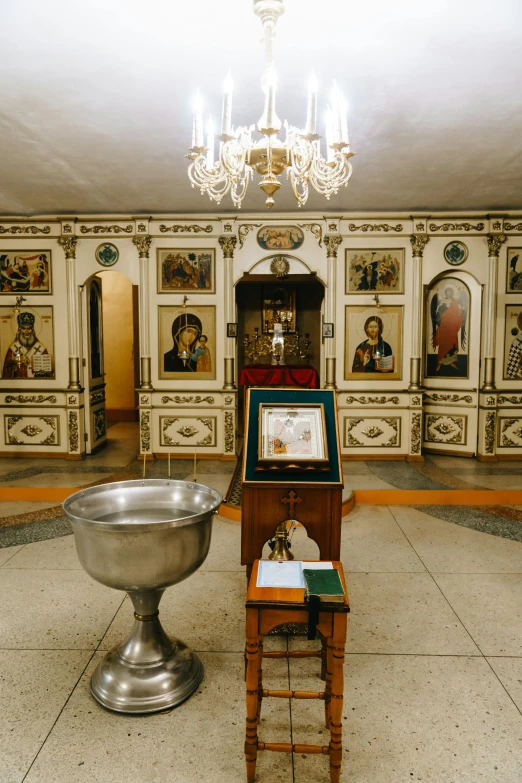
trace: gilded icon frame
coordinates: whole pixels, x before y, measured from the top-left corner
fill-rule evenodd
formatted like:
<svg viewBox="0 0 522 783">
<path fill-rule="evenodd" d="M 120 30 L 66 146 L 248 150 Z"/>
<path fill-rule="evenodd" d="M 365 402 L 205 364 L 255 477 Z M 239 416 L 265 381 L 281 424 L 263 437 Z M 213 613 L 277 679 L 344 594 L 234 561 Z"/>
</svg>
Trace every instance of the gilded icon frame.
<svg viewBox="0 0 522 783">
<path fill-rule="evenodd" d="M 328 447 L 326 435 L 326 423 L 323 403 L 288 404 L 284 403 L 259 403 L 258 458 L 259 463 L 303 463 L 324 464 L 328 463 Z"/>
</svg>

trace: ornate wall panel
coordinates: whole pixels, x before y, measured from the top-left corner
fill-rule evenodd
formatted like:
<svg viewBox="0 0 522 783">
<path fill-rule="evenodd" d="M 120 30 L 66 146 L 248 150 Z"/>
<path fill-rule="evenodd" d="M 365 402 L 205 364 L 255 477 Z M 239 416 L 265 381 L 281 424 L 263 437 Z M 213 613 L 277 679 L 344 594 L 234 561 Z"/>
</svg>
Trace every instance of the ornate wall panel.
<svg viewBox="0 0 522 783">
<path fill-rule="evenodd" d="M 429 443 L 450 444 L 467 445 L 467 421 L 468 417 L 464 415 L 438 414 L 428 413 L 425 417 L 425 428 L 424 437 L 425 441 Z"/>
<path fill-rule="evenodd" d="M 91 409 L 91 426 L 92 444 L 95 445 L 105 438 L 107 429 L 106 426 L 106 412 L 104 406 L 97 409 Z"/>
<path fill-rule="evenodd" d="M 60 446 L 60 436 L 59 417 L 55 415 L 42 416 L 30 415 L 14 415 L 4 414 L 5 443 L 7 447 L 12 446 L 24 446 L 39 447 Z"/>
<path fill-rule="evenodd" d="M 497 443 L 498 448 L 522 449 L 522 416 L 514 417 L 510 417 L 498 416 Z"/>
<path fill-rule="evenodd" d="M 357 417 L 345 416 L 343 420 L 343 448 L 399 449 L 401 445 L 401 417 L 393 416 L 388 417 L 372 416 L 365 416 Z"/>
<path fill-rule="evenodd" d="M 217 416 L 159 416 L 159 442 L 160 446 L 177 448 L 214 447 L 217 441 Z"/>
</svg>

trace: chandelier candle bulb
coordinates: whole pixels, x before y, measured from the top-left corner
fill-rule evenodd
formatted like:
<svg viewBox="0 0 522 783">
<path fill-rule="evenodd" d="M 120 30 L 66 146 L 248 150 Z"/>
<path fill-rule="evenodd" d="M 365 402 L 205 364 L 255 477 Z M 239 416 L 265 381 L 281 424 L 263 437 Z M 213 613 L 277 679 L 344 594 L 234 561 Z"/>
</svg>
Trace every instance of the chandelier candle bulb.
<svg viewBox="0 0 522 783">
<path fill-rule="evenodd" d="M 232 101 L 233 84 L 230 71 L 229 71 L 225 79 L 224 84 L 223 110 L 222 115 L 222 119 L 221 136 L 231 136 L 231 123 Z"/>
<path fill-rule="evenodd" d="M 341 102 L 341 97 L 339 89 L 335 81 L 333 82 L 332 97 L 332 135 L 333 143 L 340 143 L 342 134 L 341 125 L 341 110 L 340 106 Z"/>
<path fill-rule="evenodd" d="M 326 142 L 327 162 L 331 162 L 334 155 L 334 151 L 332 147 L 333 141 L 333 119 L 332 112 L 328 106 L 325 120 L 326 128 Z"/>
<path fill-rule="evenodd" d="M 341 142 L 343 142 L 345 146 L 349 147 L 348 122 L 348 111 L 347 104 L 343 97 L 341 97 L 340 109 L 341 113 Z"/>
<path fill-rule="evenodd" d="M 317 94 L 318 84 L 313 70 L 309 82 L 307 113 L 307 119 L 305 131 L 305 135 L 316 135 L 316 122 L 317 100 Z"/>
<path fill-rule="evenodd" d="M 214 164 L 214 124 L 210 115 L 207 124 L 207 167 L 209 170 L 213 168 Z"/>
<path fill-rule="evenodd" d="M 198 89 L 194 103 L 194 133 L 195 147 L 203 147 L 204 145 L 203 127 L 202 106 L 202 101 Z"/>
</svg>

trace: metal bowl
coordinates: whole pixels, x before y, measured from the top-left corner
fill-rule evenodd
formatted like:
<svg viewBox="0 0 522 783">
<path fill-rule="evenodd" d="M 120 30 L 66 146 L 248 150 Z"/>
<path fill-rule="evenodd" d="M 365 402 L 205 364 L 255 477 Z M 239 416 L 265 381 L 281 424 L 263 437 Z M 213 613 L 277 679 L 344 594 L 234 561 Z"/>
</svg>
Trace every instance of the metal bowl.
<svg viewBox="0 0 522 783">
<path fill-rule="evenodd" d="M 147 479 L 100 485 L 76 492 L 63 503 L 64 511 L 73 528 L 78 556 L 83 567 L 94 579 L 110 587 L 127 591 L 163 589 L 182 581 L 199 568 L 207 556 L 211 540 L 212 518 L 219 508 L 222 498 L 217 491 L 200 484 L 176 480 Z"/>
<path fill-rule="evenodd" d="M 203 678 L 203 666 L 195 654 L 181 641 L 167 636 L 158 618 L 158 606 L 165 588 L 182 581 L 196 571 L 205 560 L 210 546 L 213 515 L 218 511 L 222 498 L 218 492 L 201 484 L 175 480 L 145 479 L 96 486 L 74 493 L 63 504 L 64 511 L 72 526 L 78 555 L 82 566 L 92 578 L 112 588 L 127 591 L 133 603 L 135 621 L 129 639 L 112 649 L 100 663 L 91 678 L 91 692 L 102 705 L 117 712 L 153 712 L 178 705 L 195 691 Z"/>
</svg>

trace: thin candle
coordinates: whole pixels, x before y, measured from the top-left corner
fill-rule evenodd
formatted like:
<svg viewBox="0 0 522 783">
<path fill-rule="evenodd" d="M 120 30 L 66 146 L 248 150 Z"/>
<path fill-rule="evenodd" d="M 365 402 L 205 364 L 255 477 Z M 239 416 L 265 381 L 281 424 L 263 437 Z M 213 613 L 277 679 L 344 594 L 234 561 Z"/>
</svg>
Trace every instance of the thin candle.
<svg viewBox="0 0 522 783">
<path fill-rule="evenodd" d="M 198 480 L 197 479 L 196 468 L 196 450 L 194 453 L 194 481 Z"/>
<path fill-rule="evenodd" d="M 231 127 L 232 94 L 233 86 L 230 71 L 229 71 L 224 83 L 224 97 L 223 101 L 222 124 L 221 131 L 222 135 L 230 135 Z"/>
<path fill-rule="evenodd" d="M 171 476 L 171 455 L 169 451 L 168 456 L 168 477 L 170 480 Z"/>
<path fill-rule="evenodd" d="M 146 463 L 147 455 L 148 454 L 144 453 L 143 458 L 143 478 L 145 478 L 146 474 Z"/>
</svg>

